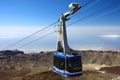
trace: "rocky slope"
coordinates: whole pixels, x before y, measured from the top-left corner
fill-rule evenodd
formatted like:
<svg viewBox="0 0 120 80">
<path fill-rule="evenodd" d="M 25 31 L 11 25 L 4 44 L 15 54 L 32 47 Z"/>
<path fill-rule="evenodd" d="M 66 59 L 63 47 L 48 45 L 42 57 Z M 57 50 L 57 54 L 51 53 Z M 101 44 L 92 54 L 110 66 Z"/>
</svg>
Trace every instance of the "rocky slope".
<svg viewBox="0 0 120 80">
<path fill-rule="evenodd" d="M 0 51 L 0 70 L 3 70 L 9 68 L 7 69 L 11 68 L 12 69 L 13 68 L 14 69 L 29 68 L 38 68 L 42 66 L 48 66 L 48 62 L 50 62 L 50 59 L 52 61 L 52 58 L 51 54 L 44 53 L 42 52 L 43 53 L 30 54 L 26 54 L 22 51 L 13 51 L 7 50 L 5 51 Z M 52 63 L 51 61 L 51 65 Z"/>
<path fill-rule="evenodd" d="M 47 70 L 51 69 L 52 65 L 52 56 L 53 52 L 43 52 L 31 54 L 26 54 L 22 51 L 16 50 L 13 51 L 7 50 L 5 51 L 0 51 L 0 72 L 1 78 L 0 80 L 8 80 L 12 79 L 13 80 L 13 78 L 17 80 L 19 79 L 17 78 L 23 79 L 20 77 L 22 77 L 26 75 L 32 75 L 38 73 L 38 75 L 43 73 L 40 72 L 46 73 L 45 74 L 45 75 L 49 73 L 49 71 Z M 78 51 L 79 55 L 82 55 L 83 63 L 84 64 L 96 64 L 101 65 L 105 64 L 103 65 L 114 66 L 120 66 L 120 52 L 114 51 L 97 51 L 87 50 L 85 51 Z M 83 79 L 76 79 L 79 80 L 85 80 L 84 78 L 86 77 L 83 77 Z M 102 68 L 101 71 L 104 70 L 106 70 L 106 68 Z M 46 80 L 44 79 L 34 79 L 37 80 Z M 54 73 L 50 71 L 51 75 L 54 74 Z M 30 79 L 26 79 L 26 76 L 24 79 L 24 80 L 28 80 Z M 65 80 L 62 78 L 60 78 L 60 80 Z M 97 79 L 93 79 L 91 80 L 95 80 Z M 106 71 L 110 72 L 109 70 Z M 87 72 L 89 72 L 88 70 Z M 92 73 L 94 73 L 93 71 Z M 3 73 L 3 77 L 2 75 Z M 92 74 L 91 76 L 93 76 Z M 59 75 L 58 77 L 60 77 Z M 71 78 L 70 80 L 72 80 Z M 10 75 L 11 74 L 13 75 Z"/>
<path fill-rule="evenodd" d="M 83 71 L 83 75 L 79 77 L 71 78 L 66 78 L 55 73 L 51 71 L 44 71 L 46 72 L 42 72 L 37 74 L 27 76 L 22 78 L 22 80 L 111 80 L 115 77 L 113 76 L 118 77 L 119 77 L 119 75 L 110 73 L 104 73 L 106 74 L 94 71 Z"/>
<path fill-rule="evenodd" d="M 110 66 L 120 66 L 120 52 L 114 51 L 98 51 L 86 50 L 88 51 L 84 51 L 78 52 L 82 54 L 83 60 L 83 64 L 98 64 L 103 65 L 104 64 Z"/>
<path fill-rule="evenodd" d="M 0 69 L 4 68 L 2 67 L 10 68 L 14 68 L 18 69 L 23 68 L 38 68 L 42 66 L 47 66 L 49 68 L 51 65 L 52 67 L 52 56 L 53 52 L 43 52 L 31 54 L 26 54 L 22 51 L 17 50 L 15 51 L 5 50 L 7 51 L 0 51 Z M 114 51 L 96 51 L 89 50 L 85 51 L 78 51 L 80 56 L 81 54 L 83 59 L 83 64 L 98 64 L 102 65 L 103 64 L 111 66 L 120 66 L 120 52 Z"/>
</svg>

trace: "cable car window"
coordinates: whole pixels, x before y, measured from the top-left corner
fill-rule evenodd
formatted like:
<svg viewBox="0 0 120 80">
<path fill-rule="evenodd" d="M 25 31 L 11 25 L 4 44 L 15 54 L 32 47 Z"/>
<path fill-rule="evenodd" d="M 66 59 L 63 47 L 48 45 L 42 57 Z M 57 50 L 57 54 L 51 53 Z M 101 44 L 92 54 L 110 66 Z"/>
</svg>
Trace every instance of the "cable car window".
<svg viewBox="0 0 120 80">
<path fill-rule="evenodd" d="M 63 58 L 61 58 L 54 56 L 54 60 L 53 64 L 55 67 L 61 69 L 59 70 L 64 70 L 65 68 L 65 59 Z"/>
<path fill-rule="evenodd" d="M 67 71 L 71 73 L 78 72 L 82 71 L 82 65 L 81 58 L 73 58 L 69 60 L 68 59 L 67 70 Z"/>
</svg>

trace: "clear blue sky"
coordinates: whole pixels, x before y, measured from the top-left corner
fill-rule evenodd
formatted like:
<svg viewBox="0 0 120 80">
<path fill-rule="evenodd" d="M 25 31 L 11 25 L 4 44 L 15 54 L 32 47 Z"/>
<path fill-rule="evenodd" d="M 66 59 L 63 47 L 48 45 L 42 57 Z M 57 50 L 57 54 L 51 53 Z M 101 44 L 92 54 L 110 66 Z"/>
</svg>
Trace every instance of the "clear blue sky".
<svg viewBox="0 0 120 80">
<path fill-rule="evenodd" d="M 87 0 L 39 0 L 0 0 L 0 50 L 1 50 L 5 47 L 23 38 L 28 35 L 32 34 L 33 32 L 37 31 L 42 28 L 47 26 L 52 23 L 58 20 L 60 16 L 63 12 L 69 11 L 68 5 L 72 2 L 76 2 L 81 4 L 81 6 L 91 0 Z M 73 47 L 71 48 L 80 49 L 107 49 L 120 50 L 120 46 L 118 45 L 120 42 L 120 0 L 93 0 L 86 6 L 82 8 L 75 14 L 73 16 L 67 23 L 68 25 L 73 22 L 77 20 L 95 12 L 114 3 L 116 3 L 117 4 L 113 5 L 104 11 L 100 12 L 96 15 L 88 18 L 75 24 L 73 24 L 70 28 L 69 26 L 68 32 L 69 44 Z M 42 50 L 51 50 L 55 49 L 57 37 L 57 32 L 53 35 L 49 36 L 49 37 L 42 40 L 36 42 L 21 49 L 31 49 L 31 51 Z M 31 40 L 33 40 L 33 38 L 27 40 L 22 43 L 18 44 L 15 48 L 10 48 L 14 50 L 18 46 L 27 42 Z M 45 33 L 34 36 L 34 39 L 44 34 Z M 73 35 L 71 32 L 69 31 L 73 31 Z"/>
</svg>

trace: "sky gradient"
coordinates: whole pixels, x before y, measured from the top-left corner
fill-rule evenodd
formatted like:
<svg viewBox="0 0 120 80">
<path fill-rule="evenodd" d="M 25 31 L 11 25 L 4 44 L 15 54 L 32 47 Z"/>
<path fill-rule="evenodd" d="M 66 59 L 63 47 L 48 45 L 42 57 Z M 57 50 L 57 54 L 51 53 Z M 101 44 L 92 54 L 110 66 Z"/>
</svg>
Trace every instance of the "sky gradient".
<svg viewBox="0 0 120 80">
<path fill-rule="evenodd" d="M 63 1 L 61 0 L 33 0 L 0 0 L 0 50 L 2 50 L 6 47 L 10 45 L 39 30 L 45 27 L 58 20 L 62 13 L 66 12 L 70 10 L 68 6 L 71 2 L 75 2 L 80 3 L 81 6 L 88 2 L 90 3 L 88 4 L 82 8 L 77 12 L 73 15 L 69 17 L 71 18 L 66 24 L 68 25 L 80 19 L 82 19 L 82 20 L 70 26 L 67 26 L 68 36 L 68 41 L 70 46 L 74 49 L 83 50 L 83 49 L 104 50 L 120 50 L 120 4 L 120 0 L 69 0 Z M 23 50 L 27 52 L 33 51 L 50 50 L 55 50 L 56 48 L 57 37 L 58 33 L 56 32 L 53 34 L 44 38 L 28 44 L 24 46 L 21 46 L 29 42 L 39 38 L 42 36 L 54 31 L 57 29 L 58 23 L 50 27 L 54 27 L 52 29 L 44 31 L 31 37 L 16 45 L 8 48 L 6 49 L 18 49 Z M 91 16 L 87 18 L 84 18 L 89 15 L 94 13 L 97 12 L 94 16 Z M 112 6 L 110 7 L 107 6 Z M 100 9 L 105 9 L 103 10 Z"/>
</svg>

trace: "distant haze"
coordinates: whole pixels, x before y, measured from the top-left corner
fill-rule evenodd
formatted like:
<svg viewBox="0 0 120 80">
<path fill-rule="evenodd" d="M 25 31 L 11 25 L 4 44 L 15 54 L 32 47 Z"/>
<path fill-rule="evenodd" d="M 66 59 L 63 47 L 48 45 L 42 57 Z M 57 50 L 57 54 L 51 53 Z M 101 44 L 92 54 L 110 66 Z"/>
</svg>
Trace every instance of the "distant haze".
<svg viewBox="0 0 120 80">
<path fill-rule="evenodd" d="M 81 27 L 69 27 L 67 28 L 68 40 L 70 47 L 74 49 L 83 50 L 89 49 L 96 50 L 120 50 L 120 31 L 119 27 L 87 27 L 83 27 L 79 26 Z M 38 34 L 37 34 L 32 37 L 25 40 L 14 46 L 9 48 L 10 49 L 17 49 L 24 50 L 28 52 L 31 51 L 35 51 L 37 52 L 43 50 L 54 50 L 56 49 L 57 37 L 58 33 L 56 32 L 53 34 L 49 36 L 39 40 L 33 42 L 28 44 L 25 43 L 27 43 L 39 38 L 40 37 L 48 33 L 50 33 L 48 32 L 43 32 Z M 4 46 L 10 45 L 10 44 L 20 40 L 21 39 L 29 35 L 29 33 L 33 33 L 35 29 L 36 31 L 40 29 L 41 28 L 35 27 L 37 28 L 31 29 L 34 27 L 26 28 L 20 27 L 16 28 L 12 27 L 10 29 L 8 28 L 2 28 L 0 31 L 3 34 L 0 34 L 0 45 L 1 43 L 0 47 L 1 49 L 5 47 Z M 9 34 L 3 33 L 6 31 L 11 33 Z M 52 29 L 49 31 L 51 32 L 55 30 L 53 29 Z M 20 46 L 24 44 L 26 44 L 27 45 L 22 46 Z"/>
</svg>

